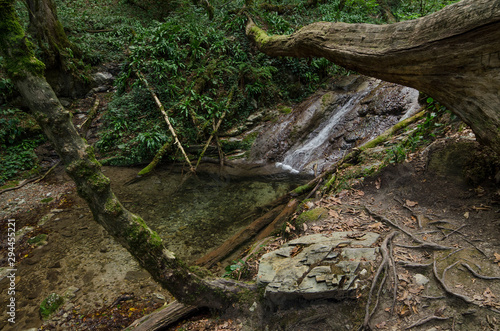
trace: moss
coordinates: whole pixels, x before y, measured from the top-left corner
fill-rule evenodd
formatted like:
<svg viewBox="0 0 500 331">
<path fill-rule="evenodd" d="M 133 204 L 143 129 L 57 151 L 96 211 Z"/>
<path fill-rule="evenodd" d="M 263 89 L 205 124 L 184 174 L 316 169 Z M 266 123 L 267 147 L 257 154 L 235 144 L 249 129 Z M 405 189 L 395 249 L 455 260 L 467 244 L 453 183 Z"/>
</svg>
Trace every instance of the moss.
<svg viewBox="0 0 500 331">
<path fill-rule="evenodd" d="M 103 192 L 108 188 L 109 188 L 110 182 L 109 178 L 103 175 L 103 174 L 99 172 L 93 174 L 89 177 L 89 181 L 93 188 L 94 189 L 98 192 L 102 193 Z"/>
<path fill-rule="evenodd" d="M 286 106 L 279 106 L 278 109 L 279 112 L 284 114 L 288 114 L 292 112 L 292 109 L 290 107 Z"/>
<path fill-rule="evenodd" d="M 46 66 L 34 56 L 33 47 L 31 43 L 26 37 L 14 7 L 14 1 L 0 0 L 0 50 L 5 57 L 4 66 L 10 78 L 17 79 L 25 77 L 27 72 L 38 76 L 42 76 Z"/>
<path fill-rule="evenodd" d="M 40 201 L 42 203 L 48 203 L 54 200 L 54 198 L 52 197 L 48 197 L 50 198 L 45 198 Z"/>
<path fill-rule="evenodd" d="M 207 269 L 203 267 L 197 266 L 189 266 L 188 268 L 190 272 L 191 272 L 200 277 L 200 278 L 213 277 L 213 276 L 212 272 Z"/>
<path fill-rule="evenodd" d="M 64 300 L 61 296 L 55 293 L 51 293 L 47 298 L 43 300 L 40 306 L 39 310 L 40 314 L 43 319 L 46 319 L 54 312 L 63 304 Z"/>
<path fill-rule="evenodd" d="M 292 191 L 295 194 L 300 195 L 310 191 L 314 186 L 314 184 L 306 184 L 301 186 L 300 186 L 296 188 Z"/>
<path fill-rule="evenodd" d="M 326 218 L 328 215 L 328 211 L 324 208 L 316 208 L 309 210 L 302 213 L 297 217 L 296 222 L 297 225 L 301 225 L 301 224 L 310 222 L 315 221 Z"/>
<path fill-rule="evenodd" d="M 29 244 L 42 245 L 47 242 L 46 241 L 47 237 L 48 237 L 47 234 L 40 234 L 36 236 L 31 238 L 27 241 Z"/>
<path fill-rule="evenodd" d="M 259 46 L 263 46 L 267 43 L 268 43 L 271 37 L 269 37 L 267 33 L 263 30 L 257 27 L 258 26 L 254 26 L 250 29 L 249 34 L 253 36 L 255 41 Z"/>
<path fill-rule="evenodd" d="M 112 215 L 117 216 L 123 213 L 123 208 L 119 201 L 112 197 L 107 200 L 105 204 L 105 212 Z"/>
</svg>

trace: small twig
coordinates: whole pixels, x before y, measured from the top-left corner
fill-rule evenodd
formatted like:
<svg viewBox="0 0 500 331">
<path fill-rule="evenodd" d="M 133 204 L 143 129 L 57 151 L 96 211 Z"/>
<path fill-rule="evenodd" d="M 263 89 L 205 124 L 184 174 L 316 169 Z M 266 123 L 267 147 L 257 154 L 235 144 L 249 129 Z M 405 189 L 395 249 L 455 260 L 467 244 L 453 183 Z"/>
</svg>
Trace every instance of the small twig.
<svg viewBox="0 0 500 331">
<path fill-rule="evenodd" d="M 405 328 L 405 330 L 408 330 L 415 327 L 423 325 L 431 321 L 436 320 L 447 320 L 451 318 L 452 317 L 442 317 L 433 315 L 419 320 L 413 324 Z"/>
<path fill-rule="evenodd" d="M 500 277 L 496 277 L 490 276 L 481 275 L 476 272 L 466 263 L 462 262 L 462 266 L 466 267 L 475 277 L 486 280 L 500 280 Z"/>
<path fill-rule="evenodd" d="M 89 112 L 87 117 L 85 121 L 80 125 L 81 131 L 82 129 L 82 137 L 85 138 L 92 122 L 95 118 L 98 112 L 100 101 L 98 96 L 95 96 L 95 101 L 93 106 Z"/>
<path fill-rule="evenodd" d="M 441 241 L 447 238 L 451 235 L 455 233 L 458 233 L 459 231 L 460 230 L 466 226 L 466 224 L 463 225 L 447 234 L 441 239 Z"/>
</svg>

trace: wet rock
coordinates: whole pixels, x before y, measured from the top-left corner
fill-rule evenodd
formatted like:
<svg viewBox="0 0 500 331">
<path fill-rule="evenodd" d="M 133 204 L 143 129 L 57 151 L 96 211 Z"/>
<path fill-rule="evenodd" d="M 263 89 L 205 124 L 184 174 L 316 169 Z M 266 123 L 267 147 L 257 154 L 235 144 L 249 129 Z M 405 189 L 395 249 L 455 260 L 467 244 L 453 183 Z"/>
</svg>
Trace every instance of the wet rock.
<svg viewBox="0 0 500 331">
<path fill-rule="evenodd" d="M 375 260 L 378 249 L 370 247 L 377 241 L 379 235 L 375 233 L 367 233 L 362 237 L 355 239 L 348 237 L 354 232 L 336 232 L 328 235 L 318 234 L 306 236 L 290 241 L 278 250 L 265 254 L 261 259 L 257 279 L 258 284 L 266 286 L 265 295 L 269 301 L 277 305 L 281 305 L 288 301 L 293 301 L 299 299 L 313 300 L 318 299 L 334 299 L 338 300 L 353 296 L 356 289 L 360 287 L 360 278 L 364 279 L 368 278 L 369 262 Z M 359 277 L 362 270 L 363 274 Z"/>
</svg>

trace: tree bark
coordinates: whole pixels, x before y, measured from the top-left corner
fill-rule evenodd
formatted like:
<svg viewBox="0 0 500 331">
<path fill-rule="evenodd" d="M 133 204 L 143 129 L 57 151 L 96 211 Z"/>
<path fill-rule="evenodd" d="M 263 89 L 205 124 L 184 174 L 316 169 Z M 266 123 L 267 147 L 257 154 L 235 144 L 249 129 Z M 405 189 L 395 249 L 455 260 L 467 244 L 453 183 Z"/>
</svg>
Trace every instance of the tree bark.
<svg viewBox="0 0 500 331">
<path fill-rule="evenodd" d="M 319 22 L 304 27 L 292 35 L 280 36 L 269 36 L 249 19 L 245 32 L 261 51 L 271 56 L 314 57 L 323 57 L 337 64 L 366 75 L 415 88 L 433 97 L 457 115 L 473 129 L 479 141 L 489 146 L 500 155 L 500 2 L 488 0 L 463 0 L 425 17 L 415 20 L 386 25 L 358 24 Z"/>
<path fill-rule="evenodd" d="M 76 73 L 78 60 L 82 57 L 81 51 L 73 44 L 69 41 L 62 25 L 58 19 L 56 7 L 53 0 L 26 0 L 29 16 L 29 23 L 28 32 L 36 41 L 42 52 L 41 60 L 46 66 L 45 76 L 58 95 L 69 96 L 74 96 L 88 92 L 88 84 L 81 79 Z"/>
<path fill-rule="evenodd" d="M 33 115 L 53 145 L 65 166 L 66 171 L 74 181 L 79 195 L 86 200 L 96 221 L 102 225 L 122 246 L 126 248 L 151 275 L 159 283 L 180 301 L 189 305 L 204 306 L 219 309 L 225 309 L 238 300 L 242 291 L 254 290 L 253 286 L 242 284 L 229 280 L 202 278 L 193 273 L 164 246 L 159 236 L 147 226 L 143 219 L 124 208 L 110 189 L 110 180 L 101 173 L 101 166 L 94 156 L 92 148 L 79 136 L 71 121 L 70 113 L 63 108 L 52 89 L 43 76 L 43 65 L 36 59 L 29 43 L 24 34 L 14 8 L 14 0 L 0 0 L 0 54 L 5 57 L 7 73 L 27 103 Z"/>
</svg>

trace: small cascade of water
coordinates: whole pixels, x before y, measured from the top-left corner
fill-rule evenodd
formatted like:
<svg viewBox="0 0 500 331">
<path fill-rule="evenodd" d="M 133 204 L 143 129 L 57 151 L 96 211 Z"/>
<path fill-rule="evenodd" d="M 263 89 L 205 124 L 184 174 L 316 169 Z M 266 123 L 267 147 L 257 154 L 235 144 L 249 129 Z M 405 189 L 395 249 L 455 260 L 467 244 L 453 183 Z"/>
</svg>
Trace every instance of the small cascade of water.
<svg viewBox="0 0 500 331">
<path fill-rule="evenodd" d="M 331 86 L 330 90 L 320 91 L 306 100 L 295 108 L 293 112 L 268 125 L 261 133 L 252 147 L 251 160 L 269 162 L 279 168 L 294 174 L 300 174 L 312 175 L 317 174 L 339 160 L 354 148 L 376 137 L 402 119 L 413 115 L 420 107 L 418 103 L 419 92 L 413 89 L 399 85 L 385 82 L 372 78 L 359 76 L 346 78 L 347 83 L 340 82 Z"/>
<path fill-rule="evenodd" d="M 303 143 L 296 145 L 285 154 L 283 162 L 277 162 L 276 166 L 297 174 L 307 166 L 311 161 L 321 157 L 322 153 L 328 145 L 332 131 L 335 127 L 343 122 L 345 115 L 352 111 L 354 105 L 358 103 L 360 99 L 366 95 L 369 91 L 363 91 L 363 93 L 354 94 L 346 103 L 334 112 L 332 112 L 331 116 L 322 123 L 322 129 L 321 127 L 310 134 Z M 309 169 L 306 173 L 314 174 L 314 169 Z"/>
</svg>

